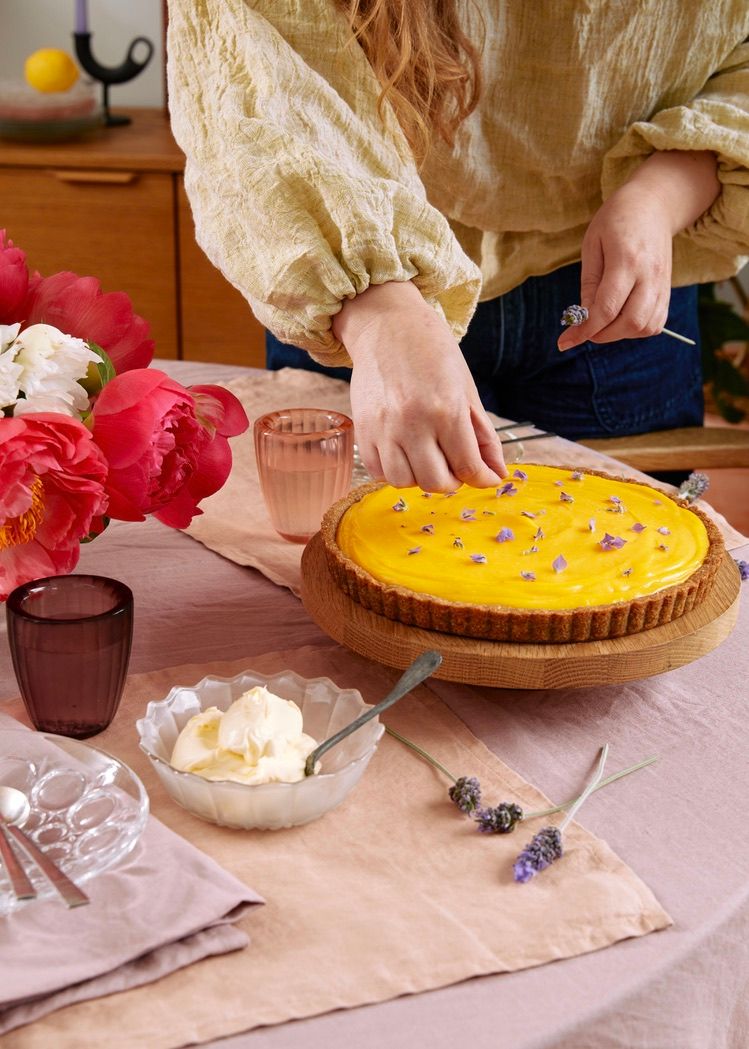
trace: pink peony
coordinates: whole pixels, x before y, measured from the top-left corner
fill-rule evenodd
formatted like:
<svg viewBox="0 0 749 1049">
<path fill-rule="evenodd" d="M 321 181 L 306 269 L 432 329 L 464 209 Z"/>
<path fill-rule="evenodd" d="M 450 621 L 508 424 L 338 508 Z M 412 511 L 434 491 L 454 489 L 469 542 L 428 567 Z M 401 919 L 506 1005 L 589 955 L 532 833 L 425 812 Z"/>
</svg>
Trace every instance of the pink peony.
<svg viewBox="0 0 749 1049">
<path fill-rule="evenodd" d="M 59 329 L 66 334 L 94 342 L 106 351 L 118 373 L 148 366 L 154 355 L 154 343 L 148 336 L 150 327 L 145 320 L 133 312 L 131 300 L 125 292 L 102 293 L 99 281 L 93 277 L 80 277 L 70 272 L 61 272 L 33 282 L 23 309 L 24 324 L 46 323 Z"/>
<path fill-rule="evenodd" d="M 12 324 L 24 320 L 23 306 L 29 290 L 30 279 L 25 254 L 21 249 L 14 247 L 12 239 L 5 243 L 5 230 L 0 228 L 0 324 Z"/>
<path fill-rule="evenodd" d="M 12 418 L 0 417 L 0 600 L 4 600 L 17 585 L 36 578 L 70 572 L 78 562 L 80 540 L 99 527 L 107 504 L 104 485 L 107 469 L 105 460 L 85 426 L 75 419 L 56 413 L 41 413 Z"/>
<path fill-rule="evenodd" d="M 194 516 L 201 513 L 197 504 L 224 484 L 231 468 L 231 453 L 227 439 L 244 431 L 249 423 L 239 401 L 224 389 L 213 386 L 196 386 L 188 390 L 157 369 L 136 369 L 117 376 L 104 387 L 93 407 L 93 436 L 110 465 L 106 485 L 109 501 L 108 515 L 116 519 L 141 521 L 150 512 L 171 527 L 185 528 Z"/>
</svg>

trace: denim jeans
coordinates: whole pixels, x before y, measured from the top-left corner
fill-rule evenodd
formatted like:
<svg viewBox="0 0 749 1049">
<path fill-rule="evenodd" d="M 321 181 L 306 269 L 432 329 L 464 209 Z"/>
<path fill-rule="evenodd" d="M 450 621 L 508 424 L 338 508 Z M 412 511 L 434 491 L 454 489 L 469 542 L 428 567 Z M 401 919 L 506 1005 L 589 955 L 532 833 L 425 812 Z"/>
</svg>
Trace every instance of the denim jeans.
<svg viewBox="0 0 749 1049">
<path fill-rule="evenodd" d="M 528 278 L 522 285 L 501 296 L 479 304 L 461 345 L 485 408 L 509 419 L 530 420 L 537 426 L 573 440 L 588 437 L 618 436 L 702 424 L 703 401 L 696 286 L 673 289 L 666 327 L 695 340 L 694 348 L 665 335 L 598 345 L 589 342 L 560 354 L 556 346 L 563 309 L 579 300 L 580 264 L 575 263 L 543 276 Z M 268 368 L 304 367 L 340 378 L 350 378 L 349 368 L 326 369 L 312 361 L 304 351 L 281 343 L 267 335 Z"/>
</svg>

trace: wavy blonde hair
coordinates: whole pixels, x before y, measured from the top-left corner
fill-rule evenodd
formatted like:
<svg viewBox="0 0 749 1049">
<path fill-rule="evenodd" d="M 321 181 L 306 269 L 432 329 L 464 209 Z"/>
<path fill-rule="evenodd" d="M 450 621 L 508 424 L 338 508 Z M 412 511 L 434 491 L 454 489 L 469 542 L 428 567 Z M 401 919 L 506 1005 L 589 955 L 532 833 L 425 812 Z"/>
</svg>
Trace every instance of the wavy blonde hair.
<svg viewBox="0 0 749 1049">
<path fill-rule="evenodd" d="M 468 37 L 461 25 L 458 10 L 460 3 L 466 6 L 466 0 L 336 0 L 337 4 L 346 14 L 355 37 L 362 47 L 382 87 L 378 103 L 381 114 L 386 100 L 390 103 L 417 159 L 423 159 L 435 134 L 452 146 L 458 125 L 476 108 L 482 88 L 480 47 Z"/>
</svg>

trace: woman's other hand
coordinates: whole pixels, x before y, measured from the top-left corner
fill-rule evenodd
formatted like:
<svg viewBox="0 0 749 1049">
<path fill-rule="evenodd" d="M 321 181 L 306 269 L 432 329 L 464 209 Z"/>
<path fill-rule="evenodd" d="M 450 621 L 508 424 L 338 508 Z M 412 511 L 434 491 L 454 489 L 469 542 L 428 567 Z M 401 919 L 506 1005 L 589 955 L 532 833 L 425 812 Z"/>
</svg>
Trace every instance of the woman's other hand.
<svg viewBox="0 0 749 1049">
<path fill-rule="evenodd" d="M 581 304 L 588 309 L 588 319 L 582 324 L 566 330 L 558 340 L 559 350 L 567 350 L 588 340 L 598 344 L 658 334 L 666 324 L 671 290 L 672 242 L 674 235 L 689 226 L 709 208 L 720 191 L 715 154 L 708 152 L 668 151 L 652 154 L 635 172 L 631 178 L 608 198 L 591 221 L 582 244 Z"/>
<path fill-rule="evenodd" d="M 451 491 L 464 482 L 479 487 L 492 487 L 507 475 L 500 441 L 482 406 L 472 378 L 459 347 L 448 326 L 409 281 L 372 286 L 356 298 L 345 302 L 333 321 L 333 330 L 352 358 L 351 403 L 357 443 L 362 460 L 371 476 L 400 488 L 417 485 L 427 491 Z"/>
</svg>

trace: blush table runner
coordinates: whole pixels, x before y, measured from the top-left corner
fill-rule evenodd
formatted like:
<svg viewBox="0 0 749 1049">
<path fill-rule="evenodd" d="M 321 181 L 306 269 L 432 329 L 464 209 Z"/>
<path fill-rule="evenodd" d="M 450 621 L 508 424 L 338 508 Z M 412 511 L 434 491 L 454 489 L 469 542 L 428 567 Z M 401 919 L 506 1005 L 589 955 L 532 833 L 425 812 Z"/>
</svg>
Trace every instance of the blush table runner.
<svg viewBox="0 0 749 1049">
<path fill-rule="evenodd" d="M 300 591 L 300 563 L 302 546 L 282 540 L 270 523 L 260 489 L 255 460 L 252 429 L 232 441 L 234 463 L 231 475 L 223 488 L 201 504 L 204 513 L 193 520 L 186 532 L 211 549 L 239 564 L 255 567 L 275 583 L 285 586 L 298 595 Z M 251 422 L 267 411 L 286 407 L 309 406 L 351 413 L 348 382 L 299 369 L 286 368 L 279 371 L 254 371 L 223 383 L 241 400 Z M 673 489 L 616 460 L 575 443 L 556 437 L 525 443 L 524 460 L 573 467 L 581 466 L 639 479 L 673 493 Z M 729 550 L 748 541 L 703 500 L 698 505 L 712 516 L 721 529 Z M 516 446 L 508 445 L 508 462 Z M 519 434 L 532 432 L 525 428 Z"/>
<path fill-rule="evenodd" d="M 517 971 L 593 951 L 667 927 L 671 919 L 639 877 L 603 841 L 574 822 L 565 833 L 565 856 L 526 885 L 512 881 L 512 862 L 522 847 L 548 819 L 525 825 L 507 836 L 485 836 L 448 800 L 446 777 L 386 734 L 359 785 L 338 809 L 303 827 L 274 832 L 231 830 L 204 823 L 172 803 L 138 747 L 134 724 L 150 700 L 162 698 L 174 684 L 193 684 L 207 673 L 231 675 L 248 667 L 245 661 L 187 666 L 130 677 L 116 721 L 95 742 L 131 765 L 146 782 L 155 816 L 264 896 L 267 903 L 238 921 L 253 938 L 249 949 L 199 962 L 149 985 L 64 1008 L 8 1035 L 7 1049 L 79 1049 L 95 1031 L 96 1044 L 166 1049 L 257 1027 L 428 991 L 484 974 Z M 478 776 L 488 802 L 515 800 L 528 811 L 546 807 L 550 801 L 492 753 L 428 687 L 422 686 L 387 713 L 388 723 L 429 750 L 457 775 Z M 251 666 L 266 673 L 289 667 L 306 676 L 329 676 L 340 685 L 359 688 L 369 703 L 381 698 L 397 675 L 332 646 L 300 649 L 253 658 Z M 658 774 L 650 768 L 604 790 L 625 790 L 634 808 L 646 781 Z M 596 756 L 594 750 L 575 762 L 577 775 L 587 778 Z M 613 752 L 611 771 L 645 755 Z M 18 702 L 9 709 L 21 715 Z"/>
</svg>

